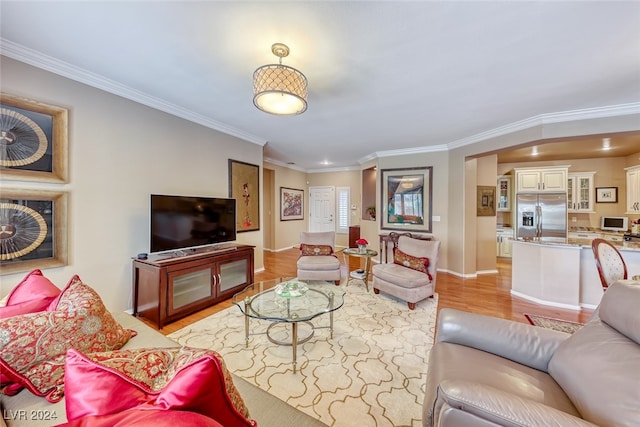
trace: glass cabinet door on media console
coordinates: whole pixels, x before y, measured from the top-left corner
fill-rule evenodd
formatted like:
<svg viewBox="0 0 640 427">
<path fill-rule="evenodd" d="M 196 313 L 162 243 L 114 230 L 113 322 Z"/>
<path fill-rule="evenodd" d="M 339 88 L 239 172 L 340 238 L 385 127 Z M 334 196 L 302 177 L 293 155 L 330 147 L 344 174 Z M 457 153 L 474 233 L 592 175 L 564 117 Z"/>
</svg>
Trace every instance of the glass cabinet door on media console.
<svg viewBox="0 0 640 427">
<path fill-rule="evenodd" d="M 217 263 L 217 293 L 221 296 L 235 293 L 236 289 L 241 286 L 247 286 L 253 283 L 253 278 L 250 281 L 247 273 L 248 269 L 248 259 L 245 257 L 235 257 Z"/>
<path fill-rule="evenodd" d="M 213 279 L 213 269 L 208 265 L 204 267 L 200 266 L 168 273 L 168 294 L 169 298 L 168 303 L 168 312 L 169 316 L 177 314 L 186 307 L 197 302 L 211 298 L 214 294 Z"/>
<path fill-rule="evenodd" d="M 228 298 L 245 287 L 253 283 L 254 277 L 254 259 L 253 246 L 232 244 L 221 250 L 201 248 L 184 256 L 157 255 L 145 260 L 133 259 L 134 315 L 142 316 L 156 323 L 159 329 L 165 324 L 207 307 Z"/>
<path fill-rule="evenodd" d="M 239 258 L 233 256 L 214 262 L 206 260 L 198 265 L 168 273 L 168 315 L 172 316 L 180 313 L 191 305 L 213 298 L 220 299 L 226 295 L 230 296 L 240 288 L 245 287 L 252 283 L 247 272 L 249 261 L 246 256 L 240 254 Z"/>
</svg>

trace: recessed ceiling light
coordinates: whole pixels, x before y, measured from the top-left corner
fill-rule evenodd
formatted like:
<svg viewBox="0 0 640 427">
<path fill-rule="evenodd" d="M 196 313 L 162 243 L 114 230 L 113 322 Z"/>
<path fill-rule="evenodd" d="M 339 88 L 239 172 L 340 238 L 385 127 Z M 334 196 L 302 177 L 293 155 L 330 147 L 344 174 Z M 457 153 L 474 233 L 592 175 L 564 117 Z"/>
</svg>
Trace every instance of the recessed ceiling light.
<svg viewBox="0 0 640 427">
<path fill-rule="evenodd" d="M 602 150 L 608 150 L 611 148 L 610 143 L 610 138 L 603 138 L 602 141 Z"/>
</svg>

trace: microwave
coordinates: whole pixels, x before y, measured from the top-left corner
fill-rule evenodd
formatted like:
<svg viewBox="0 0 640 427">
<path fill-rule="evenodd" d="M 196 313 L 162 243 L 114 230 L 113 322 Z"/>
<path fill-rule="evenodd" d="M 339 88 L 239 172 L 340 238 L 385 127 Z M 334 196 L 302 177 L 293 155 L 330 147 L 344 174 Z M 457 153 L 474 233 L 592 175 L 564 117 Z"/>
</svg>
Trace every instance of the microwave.
<svg viewBox="0 0 640 427">
<path fill-rule="evenodd" d="M 601 221 L 600 229 L 608 231 L 617 231 L 626 232 L 628 229 L 628 217 L 624 217 L 602 216 Z"/>
</svg>

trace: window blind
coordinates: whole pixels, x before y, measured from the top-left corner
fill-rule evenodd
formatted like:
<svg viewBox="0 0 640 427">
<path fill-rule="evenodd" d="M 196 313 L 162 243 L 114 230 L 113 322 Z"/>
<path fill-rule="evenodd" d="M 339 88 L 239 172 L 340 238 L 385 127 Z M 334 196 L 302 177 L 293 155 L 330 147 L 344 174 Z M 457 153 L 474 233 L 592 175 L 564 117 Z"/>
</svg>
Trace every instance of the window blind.
<svg viewBox="0 0 640 427">
<path fill-rule="evenodd" d="M 350 187 L 338 187 L 337 192 L 338 220 L 336 226 L 336 233 L 348 233 L 349 223 L 349 219 L 350 191 Z"/>
</svg>

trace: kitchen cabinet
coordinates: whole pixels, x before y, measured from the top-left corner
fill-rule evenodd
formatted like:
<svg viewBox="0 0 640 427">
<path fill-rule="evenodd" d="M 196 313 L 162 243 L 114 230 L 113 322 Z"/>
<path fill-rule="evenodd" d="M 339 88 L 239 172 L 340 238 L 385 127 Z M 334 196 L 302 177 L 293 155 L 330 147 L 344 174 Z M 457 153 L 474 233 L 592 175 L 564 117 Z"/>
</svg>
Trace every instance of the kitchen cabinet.
<svg viewBox="0 0 640 427">
<path fill-rule="evenodd" d="M 602 238 L 602 234 L 597 232 L 587 231 L 582 231 L 578 232 L 574 231 L 569 231 L 567 236 L 569 240 L 587 240 L 591 241 L 597 238 Z"/>
<path fill-rule="evenodd" d="M 623 234 L 613 233 L 603 233 L 602 236 L 603 239 L 612 242 L 618 242 L 620 243 L 624 241 L 624 236 Z"/>
<path fill-rule="evenodd" d="M 578 173 L 569 173 L 567 184 L 567 202 L 568 212 L 590 213 L 594 213 L 594 201 L 595 197 L 594 182 L 594 178 L 595 172 L 582 172 Z"/>
<path fill-rule="evenodd" d="M 562 166 L 560 167 L 521 168 L 515 168 L 516 188 L 516 192 L 563 192 L 567 191 L 568 170 L 568 166 Z"/>
<path fill-rule="evenodd" d="M 497 193 L 498 198 L 497 207 L 497 211 L 507 212 L 511 211 L 511 191 L 512 185 L 510 176 L 500 176 L 497 181 Z"/>
<path fill-rule="evenodd" d="M 626 210 L 626 214 L 640 214 L 640 165 L 626 168 L 626 201 L 627 199 Z"/>
<path fill-rule="evenodd" d="M 133 315 L 144 317 L 155 323 L 160 330 L 165 324 L 195 312 L 224 300 L 253 283 L 254 277 L 254 247 L 249 245 L 229 244 L 222 249 L 208 248 L 199 248 L 180 256 L 164 255 L 154 255 L 146 259 L 133 259 Z"/>
<path fill-rule="evenodd" d="M 502 257 L 511 258 L 512 254 L 513 229 L 497 229 L 497 236 L 496 240 L 497 244 L 497 256 Z"/>
</svg>

